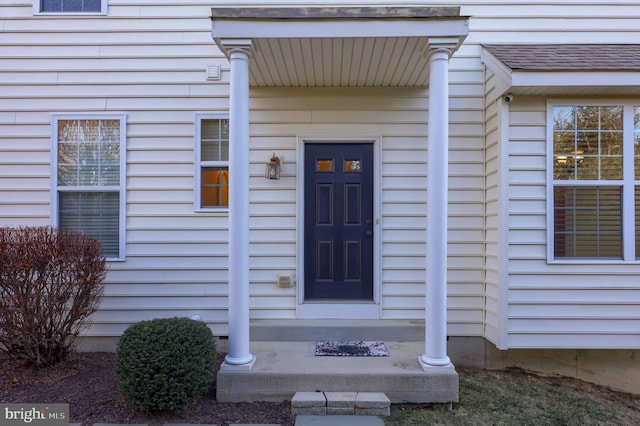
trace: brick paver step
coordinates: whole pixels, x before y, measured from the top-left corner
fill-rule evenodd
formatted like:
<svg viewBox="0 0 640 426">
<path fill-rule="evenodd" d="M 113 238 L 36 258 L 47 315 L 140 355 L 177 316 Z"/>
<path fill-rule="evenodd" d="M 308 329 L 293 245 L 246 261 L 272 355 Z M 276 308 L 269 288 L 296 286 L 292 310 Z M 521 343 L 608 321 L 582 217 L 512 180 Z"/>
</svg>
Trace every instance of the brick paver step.
<svg viewBox="0 0 640 426">
<path fill-rule="evenodd" d="M 292 414 L 295 415 L 326 415 L 326 398 L 324 392 L 297 392 L 291 400 Z"/>
<path fill-rule="evenodd" d="M 390 400 L 384 393 L 378 392 L 297 392 L 292 399 L 291 404 L 293 415 L 355 415 L 378 416 L 390 416 Z"/>
</svg>

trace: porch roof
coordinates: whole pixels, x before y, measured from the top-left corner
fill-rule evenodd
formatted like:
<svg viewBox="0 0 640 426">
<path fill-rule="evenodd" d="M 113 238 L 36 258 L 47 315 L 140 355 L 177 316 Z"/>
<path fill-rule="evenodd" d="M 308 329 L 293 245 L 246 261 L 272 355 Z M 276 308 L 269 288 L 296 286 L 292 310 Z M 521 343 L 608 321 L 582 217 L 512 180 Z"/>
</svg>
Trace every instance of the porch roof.
<svg viewBox="0 0 640 426">
<path fill-rule="evenodd" d="M 497 86 L 499 96 L 509 91 L 515 94 L 536 95 L 640 95 L 640 44 L 500 44 L 500 45 L 483 45 L 483 62 L 496 76 L 499 82 Z"/>
<path fill-rule="evenodd" d="M 405 87 L 428 86 L 428 59 L 426 54 L 430 45 L 430 39 L 448 39 L 457 49 L 468 33 L 468 18 L 461 16 L 459 7 L 214 7 L 211 11 L 213 39 L 224 54 L 229 55 L 222 41 L 229 40 L 251 40 L 253 57 L 249 64 L 250 86 L 269 87 Z"/>
</svg>

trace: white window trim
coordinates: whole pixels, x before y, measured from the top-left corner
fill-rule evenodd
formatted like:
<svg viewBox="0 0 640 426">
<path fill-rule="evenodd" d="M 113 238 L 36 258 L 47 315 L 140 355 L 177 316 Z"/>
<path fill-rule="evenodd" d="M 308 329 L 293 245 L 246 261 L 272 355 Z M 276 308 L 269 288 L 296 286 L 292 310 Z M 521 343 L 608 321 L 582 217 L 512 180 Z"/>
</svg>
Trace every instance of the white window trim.
<svg viewBox="0 0 640 426">
<path fill-rule="evenodd" d="M 194 212 L 221 212 L 228 213 L 229 209 L 228 206 L 202 207 L 201 202 L 201 191 L 202 175 L 201 171 L 202 167 L 230 167 L 229 161 L 201 161 L 201 121 L 210 119 L 217 120 L 228 120 L 230 116 L 226 113 L 216 113 L 214 114 L 196 114 L 195 119 L 195 125 L 194 136 L 195 146 L 194 151 L 195 155 L 194 164 Z M 231 182 L 228 184 L 231 186 Z"/>
<path fill-rule="evenodd" d="M 89 15 L 107 15 L 108 7 L 108 0 L 101 0 L 101 10 L 98 12 L 47 12 L 41 11 L 41 0 L 33 0 L 33 15 L 67 15 L 69 16 L 80 15 L 84 16 Z"/>
<path fill-rule="evenodd" d="M 119 192 L 119 257 L 107 257 L 107 261 L 124 261 L 126 258 L 126 240 L 125 242 L 126 211 L 126 114 L 106 114 L 102 115 L 90 114 L 64 114 L 66 115 L 52 114 L 51 135 L 51 214 L 50 222 L 51 226 L 57 228 L 59 223 L 58 202 L 58 193 L 61 189 L 58 186 L 58 141 L 57 137 L 58 131 L 58 122 L 61 120 L 89 120 L 93 119 L 108 120 L 120 119 L 120 173 L 118 186 L 103 186 L 73 187 L 74 192 L 76 190 L 102 192 L 106 191 Z"/>
<path fill-rule="evenodd" d="M 552 264 L 636 264 L 640 263 L 636 258 L 635 247 L 635 202 L 625 202 L 625 200 L 634 200 L 634 189 L 636 182 L 634 175 L 634 107 L 640 106 L 640 99 L 631 101 L 618 99 L 598 100 L 572 99 L 548 99 L 547 103 L 546 120 L 546 178 L 547 186 L 546 190 L 547 258 L 547 263 Z M 623 181 L 610 181 L 609 186 L 622 186 L 622 259 L 586 258 L 554 258 L 554 213 L 553 142 L 553 106 L 623 106 L 623 160 Z M 576 180 L 567 182 L 568 186 L 606 186 L 608 181 L 596 180 Z M 632 238 L 625 238 L 625 236 L 632 236 Z"/>
</svg>

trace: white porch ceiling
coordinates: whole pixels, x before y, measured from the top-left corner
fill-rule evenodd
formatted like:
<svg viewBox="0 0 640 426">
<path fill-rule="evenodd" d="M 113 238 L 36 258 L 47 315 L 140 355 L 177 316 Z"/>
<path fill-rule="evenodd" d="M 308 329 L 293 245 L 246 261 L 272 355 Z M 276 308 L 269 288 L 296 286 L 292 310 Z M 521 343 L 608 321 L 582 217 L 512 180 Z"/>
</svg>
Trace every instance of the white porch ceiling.
<svg viewBox="0 0 640 426">
<path fill-rule="evenodd" d="M 376 37 L 366 38 L 306 38 L 284 39 L 259 39 L 254 41 L 256 48 L 255 56 L 249 67 L 252 86 L 280 87 L 284 86 L 305 87 L 373 87 L 396 86 L 427 86 L 428 74 L 428 61 L 421 52 L 427 44 L 425 40 L 415 37 L 380 38 Z"/>
<path fill-rule="evenodd" d="M 405 87 L 426 86 L 428 82 L 428 59 L 426 53 L 432 40 L 445 38 L 458 47 L 468 34 L 468 20 L 459 16 L 458 8 L 247 8 L 240 9 L 214 8 L 212 12 L 212 36 L 220 49 L 227 55 L 223 42 L 230 40 L 251 40 L 253 55 L 249 63 L 250 85 L 260 87 Z"/>
</svg>

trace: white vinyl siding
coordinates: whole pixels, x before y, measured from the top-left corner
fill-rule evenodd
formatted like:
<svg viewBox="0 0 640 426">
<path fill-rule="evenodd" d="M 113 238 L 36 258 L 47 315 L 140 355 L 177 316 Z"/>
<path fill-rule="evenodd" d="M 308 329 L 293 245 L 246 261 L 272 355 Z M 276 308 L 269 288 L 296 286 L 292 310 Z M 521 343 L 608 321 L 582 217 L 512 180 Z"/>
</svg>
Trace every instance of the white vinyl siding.
<svg viewBox="0 0 640 426">
<path fill-rule="evenodd" d="M 32 16 L 30 3 L 0 5 L 0 24 L 3 29 L 0 45 L 0 220 L 1 226 L 48 225 L 51 220 L 51 114 L 127 115 L 126 189 L 126 261 L 110 262 L 100 310 L 92 316 L 92 326 L 85 332 L 92 336 L 119 336 L 133 322 L 156 317 L 191 316 L 197 313 L 210 325 L 217 336 L 227 334 L 227 217 L 216 213 L 194 213 L 194 117 L 199 113 L 226 114 L 228 110 L 228 65 L 211 40 L 210 2 L 175 2 L 160 1 L 149 5 L 127 2 L 109 5 L 109 16 Z M 206 81 L 207 64 L 222 64 L 222 81 Z"/>
<path fill-rule="evenodd" d="M 253 317 L 272 318 L 282 315 L 283 307 L 291 310 L 287 317 L 295 317 L 295 305 L 290 305 L 287 298 L 272 296 L 276 276 L 279 271 L 294 271 L 296 266 L 295 251 L 302 252 L 296 237 L 296 153 L 298 136 L 313 135 L 326 135 L 335 140 L 353 138 L 380 137 L 381 149 L 378 166 L 380 170 L 380 224 L 375 230 L 380 235 L 380 301 L 381 317 L 387 319 L 424 319 L 427 155 L 427 89 L 273 89 L 253 88 L 251 119 L 251 203 L 250 208 L 252 228 L 252 274 L 266 279 L 255 284 Z M 457 122 L 452 129 L 451 159 L 449 290 L 449 334 L 454 335 L 483 335 L 483 225 L 484 162 L 481 133 L 482 123 L 482 85 L 478 81 L 476 107 L 470 112 L 461 98 L 452 100 L 451 120 Z M 268 181 L 263 178 L 264 164 L 274 152 L 283 158 L 283 170 L 280 181 Z M 471 50 L 460 52 L 462 61 L 479 56 L 479 46 L 474 46 Z M 456 85 L 468 85 L 469 69 L 464 64 Z M 279 293 L 295 295 L 295 289 L 279 289 Z M 482 74 L 482 67 L 472 74 Z M 273 239 L 279 243 L 274 250 Z"/>
<path fill-rule="evenodd" d="M 515 348 L 627 348 L 640 346 L 636 311 L 640 308 L 640 288 L 636 282 L 640 271 L 631 265 L 548 265 L 547 260 L 547 215 L 546 98 L 516 95 L 515 100 L 504 109 L 501 98 L 505 90 L 504 82 L 487 72 L 485 85 L 486 101 L 485 114 L 486 156 L 486 215 L 487 231 L 485 337 L 502 349 Z M 594 2 L 562 1 L 544 5 L 504 1 L 490 4 L 479 2 L 460 2 L 462 14 L 470 16 L 470 33 L 465 43 L 622 43 L 638 34 L 637 1 L 617 2 L 614 8 L 606 2 Z"/>
<path fill-rule="evenodd" d="M 506 199 L 503 195 L 506 187 L 507 165 L 506 151 L 509 145 L 504 141 L 508 137 L 507 108 L 501 97 L 496 98 L 493 92 L 498 90 L 496 86 L 500 84 L 493 73 L 486 69 L 485 84 L 485 184 L 485 242 L 485 294 L 484 337 L 495 344 L 500 348 L 504 348 L 505 299 L 504 284 L 506 275 L 504 270 L 506 229 L 507 224 Z"/>
<path fill-rule="evenodd" d="M 485 276 L 484 267 L 485 232 L 484 214 L 485 194 L 485 174 L 483 88 L 484 74 L 480 59 L 481 47 L 472 43 L 463 46 L 456 52 L 450 62 L 449 164 L 448 277 L 448 314 L 448 334 L 452 336 L 482 336 L 484 331 Z"/>
<path fill-rule="evenodd" d="M 109 4 L 108 16 L 34 14 L 32 2 L 11 2 L 0 5 L 0 225 L 49 225 L 51 212 L 51 114 L 127 114 L 126 262 L 111 262 L 103 300 L 87 334 L 97 336 L 119 336 L 130 323 L 156 317 L 201 315 L 217 335 L 227 334 L 228 221 L 226 212 L 193 211 L 196 188 L 195 120 L 196 114 L 226 114 L 229 108 L 229 65 L 211 40 L 211 2 L 158 0 L 148 4 L 126 0 Z M 444 0 L 437 4 L 461 7 L 461 15 L 470 16 L 469 36 L 450 62 L 450 165 L 448 327 L 449 335 L 484 336 L 502 347 L 638 347 L 639 271 L 635 265 L 548 265 L 546 255 L 546 99 L 517 97 L 505 118 L 488 85 L 500 86 L 484 74 L 480 59 L 481 43 L 626 43 L 637 38 L 639 25 L 637 0 L 595 1 L 562 0 L 551 2 Z M 356 90 L 345 88 L 309 90 L 289 89 L 251 90 L 250 159 L 250 266 L 251 318 L 295 319 L 297 315 L 297 288 L 280 288 L 275 284 L 278 273 L 295 273 L 297 262 L 297 135 L 378 136 L 381 142 L 380 297 L 382 318 L 424 319 L 426 205 L 427 89 Z M 264 165 L 275 151 L 283 159 L 281 180 L 264 180 Z M 221 64 L 221 81 L 207 81 L 205 70 L 208 64 Z"/>
<path fill-rule="evenodd" d="M 602 264 L 591 261 L 552 263 L 547 262 L 548 233 L 547 220 L 548 209 L 547 196 L 547 125 L 547 99 L 540 97 L 527 97 L 519 96 L 509 105 L 508 150 L 508 179 L 509 193 L 507 211 L 509 215 L 507 233 L 506 259 L 502 261 L 505 272 L 506 312 L 499 326 L 505 335 L 504 348 L 630 348 L 640 345 L 637 310 L 640 305 L 640 289 L 637 278 L 639 272 L 636 265 L 617 263 Z M 602 103 L 613 104 L 613 100 L 601 100 Z M 563 105 L 571 100 L 561 100 Z"/>
</svg>

